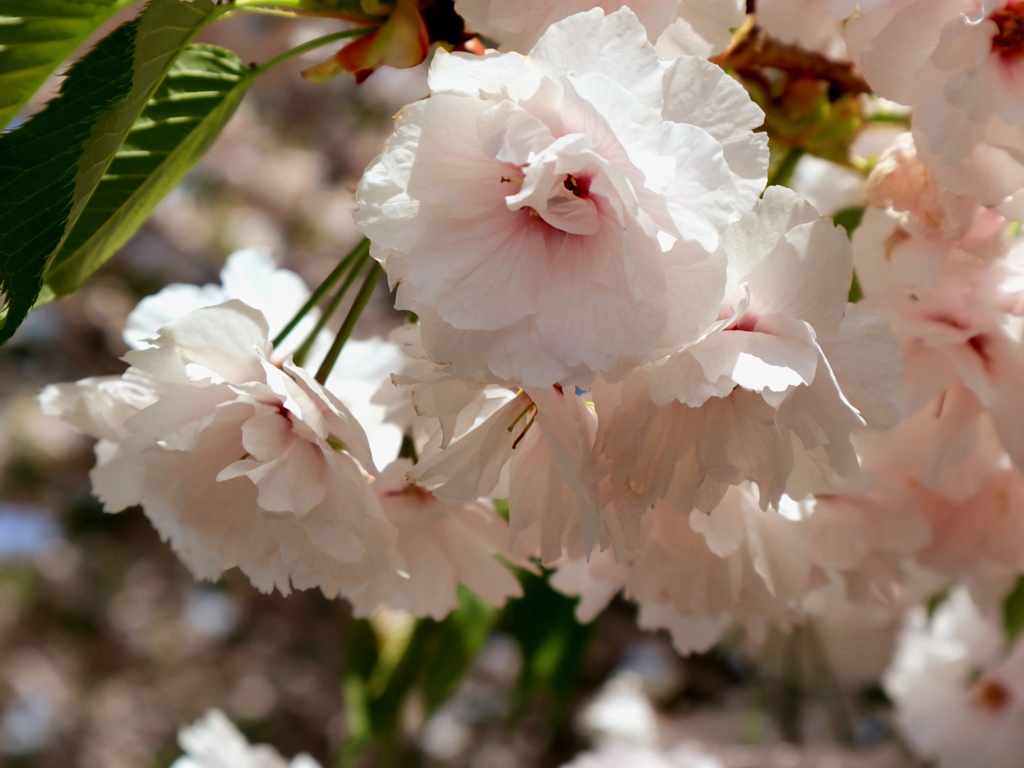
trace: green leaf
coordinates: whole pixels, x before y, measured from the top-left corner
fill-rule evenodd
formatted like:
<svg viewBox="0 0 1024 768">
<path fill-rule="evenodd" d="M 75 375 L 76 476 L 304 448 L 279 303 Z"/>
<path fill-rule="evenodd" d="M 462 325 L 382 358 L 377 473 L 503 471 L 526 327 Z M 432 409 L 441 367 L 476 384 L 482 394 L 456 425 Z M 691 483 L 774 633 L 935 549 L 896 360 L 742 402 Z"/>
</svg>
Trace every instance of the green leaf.
<svg viewBox="0 0 1024 768">
<path fill-rule="evenodd" d="M 234 53 L 209 45 L 193 44 L 179 57 L 131 130 L 45 274 L 44 282 L 57 296 L 73 292 L 86 277 L 108 260 L 124 244 L 149 216 L 160 200 L 174 188 L 205 153 L 239 105 L 251 82 L 250 73 Z"/>
<path fill-rule="evenodd" d="M 442 620 L 419 619 L 410 627 L 393 628 L 390 636 L 375 633 L 371 620 L 357 620 L 350 625 L 346 644 L 342 685 L 347 715 L 347 738 L 340 757 L 340 766 L 354 765 L 372 747 L 376 748 L 376 763 L 382 767 L 403 765 L 400 746 L 401 722 L 410 696 L 416 691 L 428 716 L 447 700 L 471 667 L 490 632 L 496 609 L 461 585 L 458 591 L 459 607 Z"/>
<path fill-rule="evenodd" d="M 8 125 L 48 77 L 87 37 L 116 12 L 132 4 L 135 0 L 0 0 L 0 129 Z"/>
<path fill-rule="evenodd" d="M 438 629 L 437 651 L 433 660 L 424 670 L 421 686 L 424 707 L 428 716 L 449 698 L 476 658 L 490 633 L 496 611 L 491 605 L 460 585 L 459 590 L 460 607 L 441 622 Z"/>
<path fill-rule="evenodd" d="M 524 592 L 523 598 L 509 601 L 504 610 L 499 626 L 519 644 L 523 657 L 523 664 L 517 686 L 513 715 L 518 718 L 536 704 L 538 698 L 546 699 L 548 707 L 548 725 L 553 733 L 561 725 L 568 712 L 571 697 L 584 662 L 592 633 L 592 626 L 582 626 L 575 618 L 576 599 L 568 597 L 554 590 L 549 584 L 545 573 L 540 576 L 521 569 L 518 573 Z"/>
<path fill-rule="evenodd" d="M 137 22 L 131 22 L 118 28 L 72 68 L 62 86 L 60 95 L 18 130 L 0 136 L 0 288 L 6 295 L 5 305 L 0 312 L 0 343 L 7 340 L 27 314 L 40 290 L 43 271 L 50 255 L 59 245 L 74 202 L 79 156 L 105 110 L 127 96 L 131 88 L 131 71 Z"/>
<path fill-rule="evenodd" d="M 1013 589 L 1004 597 L 1003 609 L 1004 627 L 1009 640 L 1014 642 L 1024 628 L 1024 574 L 1016 580 Z"/>
<path fill-rule="evenodd" d="M 855 206 L 842 209 L 833 215 L 834 222 L 845 229 L 848 236 L 852 236 L 854 231 L 860 226 L 865 212 L 865 206 Z"/>
<path fill-rule="evenodd" d="M 8 340 L 39 296 L 44 270 L 81 215 L 129 131 L 156 91 L 175 58 L 216 11 L 212 0 L 152 0 L 137 19 L 118 28 L 71 68 L 58 97 L 16 130 L 0 136 L 0 289 L 5 295 L 5 306 L 0 312 L 0 344 Z"/>
</svg>

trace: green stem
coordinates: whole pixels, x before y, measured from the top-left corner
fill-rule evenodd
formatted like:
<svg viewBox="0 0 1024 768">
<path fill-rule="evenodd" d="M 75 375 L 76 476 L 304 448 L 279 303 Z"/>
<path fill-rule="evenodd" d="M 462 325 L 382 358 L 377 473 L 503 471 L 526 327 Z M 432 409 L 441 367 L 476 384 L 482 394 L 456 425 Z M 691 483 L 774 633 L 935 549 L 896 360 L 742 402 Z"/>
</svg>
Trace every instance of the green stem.
<svg viewBox="0 0 1024 768">
<path fill-rule="evenodd" d="M 348 291 L 362 270 L 368 257 L 368 252 L 364 248 L 349 266 L 348 272 L 342 284 L 320 316 L 315 326 L 306 339 L 293 355 L 294 363 L 300 366 L 304 365 L 307 356 L 320 333 L 334 315 Z"/>
<path fill-rule="evenodd" d="M 817 670 L 816 678 L 822 694 L 834 736 L 844 746 L 854 746 L 854 730 L 849 709 L 843 689 L 835 675 L 825 647 L 812 620 L 808 619 L 805 628 L 805 633 L 812 660 Z"/>
<path fill-rule="evenodd" d="M 804 700 L 804 684 L 801 652 L 803 629 L 798 625 L 791 630 L 784 640 L 781 663 L 781 674 L 778 680 L 778 694 L 776 716 L 782 738 L 786 741 L 799 746 L 802 742 L 802 719 Z"/>
<path fill-rule="evenodd" d="M 319 383 L 324 384 L 339 357 L 344 344 L 350 336 L 360 316 L 367 305 L 380 277 L 383 271 L 380 265 L 374 262 L 368 271 L 365 279 L 333 343 L 315 377 Z"/>
<path fill-rule="evenodd" d="M 368 252 L 369 241 L 364 238 L 341 261 L 324 281 L 317 287 L 304 305 L 300 308 L 289 322 L 277 335 L 272 342 L 273 347 L 279 346 L 309 312 L 326 294 L 348 270 L 353 261 L 357 259 L 360 253 Z"/>
<path fill-rule="evenodd" d="M 780 163 L 768 180 L 768 186 L 776 185 L 787 186 L 791 179 L 799 161 L 805 153 L 805 148 L 798 146 L 793 146 L 788 150 Z"/>
<path fill-rule="evenodd" d="M 905 114 L 878 112 L 868 117 L 867 121 L 871 123 L 887 124 L 910 125 L 910 114 Z"/>
<path fill-rule="evenodd" d="M 304 9 L 308 5 L 307 0 L 233 0 L 224 5 L 239 9 L 262 8 L 273 7 L 300 10 Z"/>
<path fill-rule="evenodd" d="M 362 36 L 368 33 L 373 28 L 367 27 L 360 27 L 323 36 L 307 42 L 287 51 L 252 69 L 252 74 L 259 75 L 264 73 L 284 62 L 295 57 L 337 41 Z"/>
</svg>

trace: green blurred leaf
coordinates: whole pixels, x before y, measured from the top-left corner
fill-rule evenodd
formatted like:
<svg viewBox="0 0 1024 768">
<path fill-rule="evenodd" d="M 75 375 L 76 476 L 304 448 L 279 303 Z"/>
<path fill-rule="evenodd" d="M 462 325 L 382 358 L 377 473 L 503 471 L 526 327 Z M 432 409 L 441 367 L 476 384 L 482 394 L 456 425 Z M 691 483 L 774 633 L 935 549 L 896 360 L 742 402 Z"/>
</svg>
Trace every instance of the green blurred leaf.
<svg viewBox="0 0 1024 768">
<path fill-rule="evenodd" d="M 116 12 L 132 4 L 135 0 L 0 0 L 0 129 L 7 126 L 50 75 L 87 37 Z"/>
<path fill-rule="evenodd" d="M 9 339 L 38 297 L 45 268 L 81 215 L 124 139 L 155 92 L 174 59 L 216 10 L 212 0 L 152 0 L 136 20 L 120 26 L 71 68 L 58 97 L 19 128 L 0 136 L 0 289 L 5 295 L 5 306 L 0 312 L 0 344 Z"/>
<path fill-rule="evenodd" d="M 949 597 L 950 589 L 947 587 L 929 597 L 926 603 L 926 614 L 930 622 L 934 616 L 939 607 L 941 607 Z"/>
<path fill-rule="evenodd" d="M 496 611 L 491 605 L 460 585 L 459 591 L 460 607 L 439 624 L 433 662 L 425 668 L 420 686 L 426 711 L 429 715 L 449 698 L 476 658 L 490 633 Z"/>
<path fill-rule="evenodd" d="M 545 575 L 537 575 L 523 570 L 518 573 L 524 592 L 523 597 L 509 602 L 503 612 L 499 626 L 517 642 L 522 652 L 523 663 L 513 708 L 513 718 L 521 717 L 541 696 L 547 700 L 549 726 L 553 730 L 559 727 L 567 714 L 577 678 L 582 668 L 592 633 L 592 625 L 582 626 L 575 618 L 576 599 L 567 597 L 551 588 Z"/>
<path fill-rule="evenodd" d="M 1003 603 L 1003 613 L 1004 627 L 1009 640 L 1014 642 L 1024 628 L 1024 575 L 1018 577 L 1012 589 L 1006 596 Z"/>
<path fill-rule="evenodd" d="M 205 153 L 239 105 L 252 80 L 250 73 L 234 53 L 212 46 L 195 44 L 186 49 L 176 61 L 121 146 L 82 213 L 45 273 L 44 282 L 57 296 L 77 290 L 83 280 L 114 255 L 148 217 L 156 206 L 184 177 Z"/>
<path fill-rule="evenodd" d="M 854 231 L 859 227 L 863 218 L 865 210 L 865 206 L 856 206 L 843 209 L 835 213 L 833 217 L 835 224 L 843 227 L 846 231 L 848 236 L 852 236 Z"/>
<path fill-rule="evenodd" d="M 339 765 L 352 765 L 370 746 L 375 746 L 377 762 L 381 767 L 401 765 L 401 726 L 404 709 L 412 694 L 417 692 L 428 716 L 448 699 L 469 670 L 490 633 L 495 613 L 495 608 L 460 586 L 458 608 L 441 621 L 426 619 L 416 620 L 410 631 L 392 628 L 391 634 L 375 631 L 372 621 L 360 620 L 353 623 L 345 652 L 343 687 L 349 728 L 345 746 L 339 758 Z"/>
</svg>

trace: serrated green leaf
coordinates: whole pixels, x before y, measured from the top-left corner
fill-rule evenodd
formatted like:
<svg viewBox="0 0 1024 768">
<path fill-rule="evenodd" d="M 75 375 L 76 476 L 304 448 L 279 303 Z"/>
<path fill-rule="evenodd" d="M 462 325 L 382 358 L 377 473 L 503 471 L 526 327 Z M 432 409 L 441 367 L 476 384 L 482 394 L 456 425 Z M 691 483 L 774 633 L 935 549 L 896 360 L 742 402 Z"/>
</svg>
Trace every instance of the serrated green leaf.
<svg viewBox="0 0 1024 768">
<path fill-rule="evenodd" d="M 73 225 L 95 189 L 120 146 L 158 87 L 175 59 L 215 12 L 214 0 L 151 0 L 138 18 L 138 30 L 134 47 L 135 55 L 132 66 L 132 88 L 126 97 L 106 110 L 96 125 L 90 141 L 85 147 L 78 165 L 74 206 L 69 224 Z"/>
<path fill-rule="evenodd" d="M 137 22 L 131 22 L 120 27 L 102 41 L 72 68 L 62 86 L 60 95 L 18 130 L 0 136 L 0 288 L 6 295 L 5 307 L 0 311 L 0 343 L 7 340 L 27 314 L 40 290 L 43 272 L 50 255 L 59 245 L 73 207 L 79 157 L 105 110 L 127 96 L 131 89 L 131 71 Z"/>
<path fill-rule="evenodd" d="M 0 128 L 6 127 L 50 75 L 88 36 L 115 13 L 137 0 L 0 0 Z"/>
<path fill-rule="evenodd" d="M 58 97 L 18 129 L 0 136 L 0 289 L 5 295 L 5 306 L 0 312 L 0 344 L 9 339 L 38 297 L 45 268 L 79 218 L 128 133 L 162 81 L 175 58 L 216 11 L 212 0 L 152 0 L 138 18 L 116 29 L 71 68 Z"/>
<path fill-rule="evenodd" d="M 193 44 L 178 58 L 126 138 L 79 218 L 45 273 L 44 282 L 57 296 L 73 292 L 86 277 L 102 265 L 124 244 L 149 216 L 159 201 L 177 185 L 207 150 L 240 103 L 251 81 L 249 72 L 235 54 L 215 46 Z"/>
</svg>

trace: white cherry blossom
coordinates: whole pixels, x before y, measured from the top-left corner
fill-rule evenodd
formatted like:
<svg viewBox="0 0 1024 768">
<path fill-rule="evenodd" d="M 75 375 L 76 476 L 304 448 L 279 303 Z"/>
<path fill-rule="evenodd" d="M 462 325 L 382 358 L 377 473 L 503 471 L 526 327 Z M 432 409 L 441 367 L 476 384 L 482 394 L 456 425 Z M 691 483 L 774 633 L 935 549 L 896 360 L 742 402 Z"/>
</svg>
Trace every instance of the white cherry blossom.
<svg viewBox="0 0 1024 768">
<path fill-rule="evenodd" d="M 1009 655 L 1005 654 L 1002 628 L 979 612 L 964 589 L 957 589 L 941 604 L 930 619 L 922 606 L 915 609 L 907 617 L 893 661 L 883 678 L 884 688 L 896 706 L 897 720 L 905 737 L 920 755 L 935 760 L 939 768 L 965 768 L 969 766 L 1008 768 L 1018 765 L 1024 740 L 1019 724 L 1024 712 L 1024 645 L 1018 643 Z"/>
</svg>

